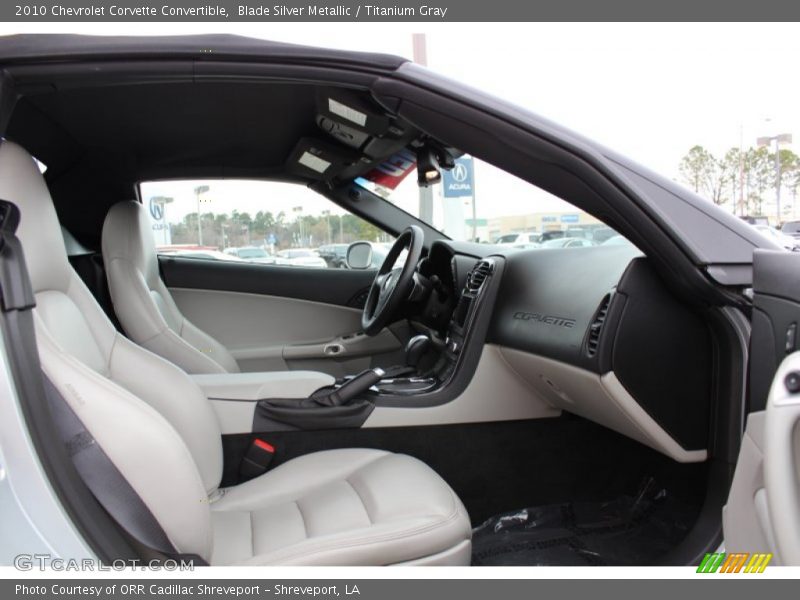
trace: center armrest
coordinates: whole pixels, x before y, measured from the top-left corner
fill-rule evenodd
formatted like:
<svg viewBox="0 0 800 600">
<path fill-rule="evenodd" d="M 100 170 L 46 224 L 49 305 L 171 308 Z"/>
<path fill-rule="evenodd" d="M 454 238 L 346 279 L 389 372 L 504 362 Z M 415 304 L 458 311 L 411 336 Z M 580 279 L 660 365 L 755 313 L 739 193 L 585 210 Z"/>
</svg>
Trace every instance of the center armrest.
<svg viewBox="0 0 800 600">
<path fill-rule="evenodd" d="M 191 375 L 192 379 L 201 387 L 207 398 L 220 400 L 253 401 L 281 398 L 306 398 L 319 388 L 334 385 L 335 377 L 324 373 L 311 371 L 281 371 L 279 372 L 231 373 L 217 374 L 201 374 Z"/>
</svg>

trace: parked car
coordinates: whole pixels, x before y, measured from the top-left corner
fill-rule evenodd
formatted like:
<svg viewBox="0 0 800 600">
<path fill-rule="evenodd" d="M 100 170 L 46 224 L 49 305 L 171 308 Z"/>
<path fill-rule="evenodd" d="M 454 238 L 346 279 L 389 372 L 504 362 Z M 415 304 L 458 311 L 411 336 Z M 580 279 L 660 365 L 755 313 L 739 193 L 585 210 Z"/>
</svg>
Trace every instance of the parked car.
<svg viewBox="0 0 800 600">
<path fill-rule="evenodd" d="M 295 266 L 321 268 L 328 268 L 328 263 L 315 250 L 307 248 L 291 248 L 277 252 L 277 257 L 280 261 L 280 264 Z"/>
<path fill-rule="evenodd" d="M 795 251 L 800 251 L 800 231 L 797 237 L 794 237 L 783 230 L 778 230 L 768 225 L 754 225 L 755 229 L 764 235 L 772 239 L 788 250 Z M 800 222 L 798 224 L 800 227 Z"/>
<path fill-rule="evenodd" d="M 754 225 L 769 225 L 769 218 L 765 216 L 756 216 L 747 215 L 739 217 L 739 218 L 749 224 Z"/>
<path fill-rule="evenodd" d="M 329 268 L 347 268 L 346 255 L 349 244 L 328 244 L 319 247 L 317 251 L 320 257 L 324 259 Z"/>
<path fill-rule="evenodd" d="M 608 227 L 597 227 L 589 230 L 587 237 L 593 241 L 597 244 L 601 244 L 617 234 L 614 230 Z"/>
<path fill-rule="evenodd" d="M 215 260 L 239 262 L 244 262 L 242 258 L 231 254 L 214 250 L 198 249 L 200 250 L 176 250 L 160 251 L 159 254 L 166 256 L 173 256 L 187 258 L 198 258 L 210 260 Z"/>
<path fill-rule="evenodd" d="M 560 238 L 553 239 L 543 242 L 541 245 L 542 248 L 567 248 L 590 247 L 595 245 L 595 243 L 587 239 L 576 237 L 562 237 Z"/>
<path fill-rule="evenodd" d="M 497 238 L 494 243 L 495 245 L 504 246 L 513 246 L 522 247 L 525 245 L 534 244 L 538 244 L 540 238 L 540 234 L 533 232 L 526 232 L 524 233 L 515 233 L 502 235 Z"/>
<path fill-rule="evenodd" d="M 268 264 L 276 264 L 276 257 L 269 254 L 264 248 L 253 246 L 248 246 L 244 247 L 230 247 L 225 249 L 224 253 L 241 259 L 250 262 Z"/>
<path fill-rule="evenodd" d="M 800 239 L 800 221 L 790 221 L 785 223 L 784 223 L 781 229 L 781 232 L 794 238 Z"/>
</svg>

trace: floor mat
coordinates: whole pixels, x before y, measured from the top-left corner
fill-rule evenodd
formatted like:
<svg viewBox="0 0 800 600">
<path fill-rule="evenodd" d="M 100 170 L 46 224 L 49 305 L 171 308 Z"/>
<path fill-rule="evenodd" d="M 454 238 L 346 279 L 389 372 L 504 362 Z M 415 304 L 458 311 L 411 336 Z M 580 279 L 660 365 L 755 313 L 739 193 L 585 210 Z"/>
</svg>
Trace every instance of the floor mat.
<svg viewBox="0 0 800 600">
<path fill-rule="evenodd" d="M 473 530 L 473 566 L 608 566 L 647 565 L 657 564 L 659 558 L 676 545 L 686 536 L 697 515 L 697 508 L 683 502 L 652 478 L 643 481 L 636 496 L 623 496 L 604 502 L 581 502 L 554 504 L 517 510 L 492 517 Z"/>
</svg>

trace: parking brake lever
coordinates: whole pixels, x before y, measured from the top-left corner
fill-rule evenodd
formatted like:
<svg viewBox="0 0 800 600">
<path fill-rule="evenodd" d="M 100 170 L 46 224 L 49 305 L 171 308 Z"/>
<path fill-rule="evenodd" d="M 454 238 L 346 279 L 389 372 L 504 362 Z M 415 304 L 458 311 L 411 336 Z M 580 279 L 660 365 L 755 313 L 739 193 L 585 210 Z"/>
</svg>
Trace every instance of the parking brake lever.
<svg viewBox="0 0 800 600">
<path fill-rule="evenodd" d="M 317 404 L 328 406 L 341 406 L 347 404 L 385 377 L 385 371 L 380 368 L 374 368 L 362 372 L 355 376 L 335 390 L 326 396 L 314 398 Z"/>
</svg>

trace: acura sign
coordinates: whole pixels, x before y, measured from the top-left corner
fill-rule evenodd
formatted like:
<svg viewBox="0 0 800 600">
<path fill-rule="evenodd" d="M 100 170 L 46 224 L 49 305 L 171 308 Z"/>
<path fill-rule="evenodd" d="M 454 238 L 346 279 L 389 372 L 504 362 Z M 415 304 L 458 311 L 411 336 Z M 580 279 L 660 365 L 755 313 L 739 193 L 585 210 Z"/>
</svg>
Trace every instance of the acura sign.
<svg viewBox="0 0 800 600">
<path fill-rule="evenodd" d="M 447 198 L 464 197 L 469 197 L 473 196 L 474 179 L 474 166 L 473 159 L 464 157 L 456 159 L 454 168 L 448 171 L 443 171 L 443 196 Z"/>
</svg>

